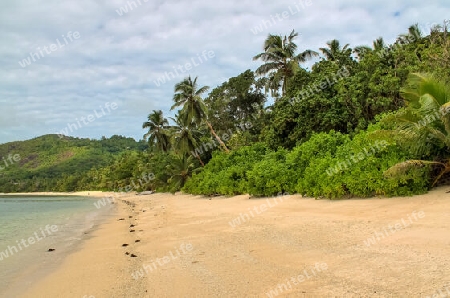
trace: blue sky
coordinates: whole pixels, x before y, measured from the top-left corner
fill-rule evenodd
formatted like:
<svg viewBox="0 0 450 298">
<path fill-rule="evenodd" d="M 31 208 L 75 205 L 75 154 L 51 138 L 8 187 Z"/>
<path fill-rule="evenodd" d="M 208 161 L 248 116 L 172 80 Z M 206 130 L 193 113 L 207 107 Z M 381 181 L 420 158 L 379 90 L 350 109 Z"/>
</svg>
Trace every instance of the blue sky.
<svg viewBox="0 0 450 298">
<path fill-rule="evenodd" d="M 327 41 L 335 38 L 352 46 L 369 45 L 381 35 L 390 43 L 411 25 L 417 23 L 426 31 L 434 24 L 450 19 L 450 5 L 447 0 L 416 1 L 296 0 L 281 0 L 268 3 L 258 0 L 230 0 L 226 1 L 186 0 L 161 1 L 157 0 L 89 0 L 67 1 L 45 0 L 1 1 L 0 10 L 0 143 L 27 139 L 50 133 L 61 133 L 65 128 L 70 136 L 96 138 L 118 134 L 141 139 L 145 132 L 141 127 L 147 116 L 154 109 L 162 109 L 169 117 L 174 85 L 188 75 L 199 76 L 199 84 L 214 87 L 248 69 L 256 69 L 260 63 L 252 61 L 252 57 L 262 51 L 262 45 L 267 34 L 288 34 L 293 28 L 301 34 L 297 42 L 300 51 L 323 47 Z"/>
</svg>

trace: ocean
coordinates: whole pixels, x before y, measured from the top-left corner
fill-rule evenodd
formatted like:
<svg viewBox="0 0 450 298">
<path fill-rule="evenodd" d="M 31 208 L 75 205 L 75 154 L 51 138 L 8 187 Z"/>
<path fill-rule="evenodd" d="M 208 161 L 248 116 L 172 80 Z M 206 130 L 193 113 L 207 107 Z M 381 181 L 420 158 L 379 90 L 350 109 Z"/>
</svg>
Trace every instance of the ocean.
<svg viewBox="0 0 450 298">
<path fill-rule="evenodd" d="M 98 209 L 93 205 L 98 199 L 90 197 L 64 196 L 0 196 L 0 297 L 4 297 L 5 293 L 9 295 L 27 287 L 57 266 L 67 254 L 74 250 L 83 239 L 87 238 L 90 231 L 103 220 L 109 216 L 114 205 L 109 205 Z"/>
</svg>

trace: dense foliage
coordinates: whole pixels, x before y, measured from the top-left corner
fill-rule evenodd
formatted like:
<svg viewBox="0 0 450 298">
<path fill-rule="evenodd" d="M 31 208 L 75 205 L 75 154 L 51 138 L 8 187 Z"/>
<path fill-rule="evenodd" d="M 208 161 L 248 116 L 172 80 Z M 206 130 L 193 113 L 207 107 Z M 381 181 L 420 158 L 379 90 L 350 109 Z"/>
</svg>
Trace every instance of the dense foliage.
<svg viewBox="0 0 450 298">
<path fill-rule="evenodd" d="M 352 195 L 363 197 L 378 195 L 409 195 L 415 193 L 422 193 L 428 189 L 428 171 L 424 169 L 417 169 L 406 176 L 387 179 L 382 174 L 392 166 L 410 157 L 397 144 L 370 140 L 366 131 L 356 135 L 352 140 L 346 135 L 332 131 L 328 133 L 316 134 L 308 141 L 296 147 L 291 151 L 281 148 L 276 151 L 272 151 L 260 144 L 242 148 L 228 155 L 222 153 L 214 156 L 201 173 L 195 175 L 186 185 L 184 190 L 191 193 L 208 195 L 217 194 L 230 195 L 247 193 L 258 196 L 268 196 L 280 193 L 299 193 L 306 196 L 333 198 Z"/>
<path fill-rule="evenodd" d="M 308 196 L 333 198 L 349 196 L 404 195 L 423 193 L 450 171 L 448 147 L 447 115 L 443 110 L 450 99 L 450 94 L 444 86 L 450 82 L 449 59 L 450 37 L 445 27 L 434 27 L 428 36 L 423 36 L 417 26 L 413 26 L 392 45 L 386 45 L 382 38 L 375 40 L 372 47 L 361 46 L 352 49 L 347 45 L 341 46 L 338 40 L 329 41 L 326 47 L 319 49 L 324 56 L 309 71 L 300 68 L 296 71 L 283 71 L 283 64 L 277 71 L 272 62 L 276 59 L 271 52 L 267 68 L 271 67 L 276 70 L 268 76 L 270 90 L 274 81 L 281 82 L 281 96 L 276 97 L 274 104 L 266 109 L 259 139 L 262 143 L 238 149 L 230 155 L 216 153 L 200 174 L 195 175 L 186 185 L 184 191 L 197 194 L 220 194 L 227 195 L 245 193 L 260 196 L 274 195 L 281 192 L 298 193 Z M 440 83 L 425 74 L 426 82 L 420 82 L 411 75 L 418 71 L 433 73 L 440 78 Z M 281 43 L 275 52 L 286 54 L 285 45 Z M 265 45 L 265 51 L 269 48 L 268 43 L 275 38 L 270 34 Z M 378 124 L 376 118 L 383 114 L 387 114 Z M 234 154 L 239 154 L 241 162 L 234 160 Z M 253 153 L 256 148 L 258 152 L 266 152 L 263 156 Z M 285 41 L 292 42 L 292 33 Z M 404 117 L 413 114 L 415 119 Z M 417 146 L 427 150 L 417 151 Z M 296 57 L 290 51 L 288 57 Z M 411 96 L 413 90 L 420 91 Z"/>
</svg>

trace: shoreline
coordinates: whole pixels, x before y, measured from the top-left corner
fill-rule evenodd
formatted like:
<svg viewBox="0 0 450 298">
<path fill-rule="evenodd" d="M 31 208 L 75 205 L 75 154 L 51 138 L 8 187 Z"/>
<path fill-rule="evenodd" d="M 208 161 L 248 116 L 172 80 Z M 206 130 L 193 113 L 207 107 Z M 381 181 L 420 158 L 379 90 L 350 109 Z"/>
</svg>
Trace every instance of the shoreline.
<svg viewBox="0 0 450 298">
<path fill-rule="evenodd" d="M 61 265 L 25 292 L 20 297 L 161 297 L 265 297 L 276 290 L 283 295 L 322 297 L 334 296 L 365 297 L 428 296 L 449 285 L 450 267 L 448 261 L 450 257 L 447 220 L 450 213 L 450 196 L 446 191 L 449 187 L 440 187 L 424 195 L 383 199 L 376 198 L 360 200 L 317 200 L 288 194 L 277 205 L 267 206 L 265 212 L 259 212 L 265 200 L 251 200 L 248 195 L 212 198 L 182 194 L 155 194 L 148 196 L 127 195 L 116 200 L 117 213 L 92 232 L 91 237 L 84 240 L 78 249 L 64 259 Z M 415 212 L 422 215 L 406 226 L 396 226 Z M 280 291 L 277 287 L 285 284 Z"/>
<path fill-rule="evenodd" d="M 96 231 L 113 216 L 117 213 L 115 205 L 106 206 L 101 210 L 95 209 L 93 203 L 91 209 L 86 209 L 78 213 L 74 213 L 69 217 L 65 218 L 61 218 L 63 224 L 58 224 L 58 231 L 52 235 L 42 238 L 47 241 L 41 241 L 36 240 L 33 246 L 33 250 L 20 257 L 25 258 L 25 262 L 19 263 L 9 271 L 13 274 L 7 275 L 8 285 L 0 291 L 0 297 L 17 297 L 36 284 L 60 267 L 64 260 L 69 256 L 80 249 L 83 243 L 91 238 L 91 234 Z M 58 197 L 65 196 L 61 193 L 40 193 L 33 196 L 48 197 L 46 196 Z M 17 196 L 33 197 L 29 194 L 18 194 Z M 76 194 L 70 197 L 79 196 L 89 199 L 89 196 L 81 196 Z M 12 258 L 17 258 L 16 254 L 9 256 Z M 55 251 L 46 251 L 51 248 Z"/>
<path fill-rule="evenodd" d="M 103 294 L 99 296 L 97 292 L 100 287 L 103 292 L 108 292 L 111 287 L 121 287 L 121 284 L 114 275 L 118 272 L 122 271 L 127 265 L 128 259 L 124 257 L 124 248 L 118 243 L 118 239 L 128 238 L 133 236 L 127 235 L 128 230 L 124 229 L 124 222 L 127 221 L 126 227 L 133 220 L 128 218 L 131 211 L 129 206 L 125 202 L 127 200 L 122 198 L 112 203 L 115 204 L 114 211 L 108 214 L 106 218 L 94 228 L 90 229 L 88 233 L 69 254 L 65 255 L 64 259 L 54 268 L 41 278 L 35 282 L 26 290 L 21 293 L 16 297 L 110 297 L 112 296 Z M 108 277 L 108 283 L 102 283 L 102 279 Z M 97 196 L 97 198 L 105 196 L 105 192 Z M 128 295 L 125 290 L 123 298 Z M 116 289 L 111 293 L 117 293 Z M 71 284 L 70 288 L 66 285 Z"/>
<path fill-rule="evenodd" d="M 40 192 L 18 193 L 0 193 L 0 196 L 77 196 L 90 197 L 99 198 L 107 196 L 112 196 L 116 193 L 112 192 L 94 191 L 80 191 L 78 192 Z"/>
</svg>

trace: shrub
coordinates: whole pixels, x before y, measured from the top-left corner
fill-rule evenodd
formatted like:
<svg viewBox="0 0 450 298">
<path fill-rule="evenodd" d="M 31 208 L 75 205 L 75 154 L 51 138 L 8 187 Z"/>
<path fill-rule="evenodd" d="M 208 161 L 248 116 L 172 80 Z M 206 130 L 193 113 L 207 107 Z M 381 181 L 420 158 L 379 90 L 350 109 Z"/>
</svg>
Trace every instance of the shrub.
<svg viewBox="0 0 450 298">
<path fill-rule="evenodd" d="M 248 180 L 247 171 L 251 169 L 256 162 L 261 161 L 268 150 L 264 144 L 257 143 L 251 146 L 245 146 L 233 151 L 228 154 L 221 152 L 214 152 L 211 160 L 204 168 L 201 172 L 193 176 L 186 184 L 182 191 L 194 194 L 213 195 L 217 194 L 226 195 L 232 195 L 248 193 Z"/>
<path fill-rule="evenodd" d="M 408 153 L 403 151 L 396 143 L 392 143 L 370 140 L 367 132 L 362 132 L 355 136 L 353 140 L 338 147 L 334 155 L 330 152 L 323 157 L 314 159 L 306 169 L 304 176 L 297 185 L 297 191 L 310 196 L 336 198 L 346 195 L 364 197 L 379 195 L 407 195 L 423 193 L 428 189 L 429 181 L 429 170 L 425 168 L 411 172 L 406 176 L 388 179 L 382 174 L 393 165 L 404 160 L 408 159 Z"/>
<path fill-rule="evenodd" d="M 276 151 L 269 150 L 262 144 L 257 144 L 241 148 L 228 154 L 220 152 L 215 152 L 212 159 L 199 174 L 193 176 L 184 187 L 184 191 L 195 194 L 212 195 L 216 194 L 233 195 L 247 193 L 258 196 L 270 196 L 282 192 L 299 193 L 305 196 L 333 198 L 339 198 L 347 196 L 369 197 L 376 195 L 384 195 L 388 196 L 420 194 L 427 191 L 429 184 L 430 169 L 426 167 L 410 169 L 403 175 L 388 179 L 384 174 L 387 169 L 396 164 L 411 158 L 411 154 L 405 151 L 394 141 L 389 142 L 369 139 L 370 132 L 365 131 L 358 134 L 351 140 L 349 136 L 331 130 L 329 133 L 322 133 L 313 135 L 310 140 L 296 147 L 291 152 L 281 148 Z M 371 130 L 378 129 L 374 125 Z"/>
<path fill-rule="evenodd" d="M 292 188 L 295 180 L 295 172 L 288 168 L 286 162 L 286 157 L 288 152 L 284 149 L 280 149 L 276 152 L 271 152 L 265 155 L 263 159 L 255 164 L 252 169 L 248 171 L 248 190 L 249 194 L 259 196 L 268 196 L 275 195 L 279 193 L 283 193 Z"/>
</svg>

